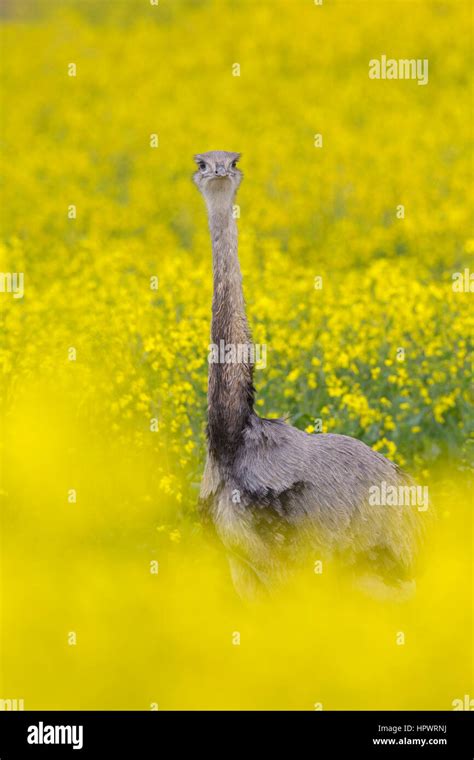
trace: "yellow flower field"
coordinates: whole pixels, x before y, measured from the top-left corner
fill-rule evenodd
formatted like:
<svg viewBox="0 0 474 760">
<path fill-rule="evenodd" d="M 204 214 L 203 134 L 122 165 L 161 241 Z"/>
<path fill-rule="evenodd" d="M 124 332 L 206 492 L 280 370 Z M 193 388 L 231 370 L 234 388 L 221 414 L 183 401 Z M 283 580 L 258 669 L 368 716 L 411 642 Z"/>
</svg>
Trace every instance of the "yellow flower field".
<svg viewBox="0 0 474 760">
<path fill-rule="evenodd" d="M 474 243 L 471 226 L 469 72 L 472 66 L 469 30 L 470 2 L 380 2 L 287 0 L 126 0 L 8 0 L 1 14 L 2 184 L 0 271 L 24 274 L 24 297 L 0 291 L 2 404 L 3 664 L 0 698 L 24 698 L 26 709 L 185 708 L 447 709 L 472 688 L 470 659 L 470 501 L 468 497 L 472 315 L 469 279 Z M 195 506 L 205 454 L 207 362 L 212 279 L 210 245 L 204 206 L 190 180 L 194 153 L 213 149 L 241 151 L 245 179 L 239 194 L 239 244 L 247 306 L 255 342 L 268 346 L 266 367 L 256 372 L 257 410 L 262 416 L 283 416 L 309 432 L 341 432 L 360 438 L 431 485 L 437 516 L 420 563 L 419 593 L 406 606 L 377 602 L 340 591 L 336 571 L 318 578 L 310 567 L 292 595 L 249 610 L 235 598 L 221 551 L 204 535 Z M 382 55 L 429 59 L 429 82 L 370 80 L 367 62 Z M 453 275 L 467 271 L 463 289 L 454 287 Z"/>
</svg>

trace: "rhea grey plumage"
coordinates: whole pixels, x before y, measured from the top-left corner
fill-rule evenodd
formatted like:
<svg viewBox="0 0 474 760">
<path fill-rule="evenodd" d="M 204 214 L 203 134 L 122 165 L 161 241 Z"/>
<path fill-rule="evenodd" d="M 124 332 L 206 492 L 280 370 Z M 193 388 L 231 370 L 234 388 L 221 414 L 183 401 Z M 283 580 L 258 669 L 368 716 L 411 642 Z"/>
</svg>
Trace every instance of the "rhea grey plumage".
<svg viewBox="0 0 474 760">
<path fill-rule="evenodd" d="M 370 506 L 368 489 L 384 481 L 388 485 L 407 484 L 407 477 L 394 464 L 359 440 L 344 435 L 328 434 L 310 435 L 279 420 L 261 419 L 254 411 L 253 366 L 251 361 L 212 361 L 209 365 L 208 394 L 208 453 L 201 489 L 200 508 L 212 521 L 229 554 L 232 575 L 237 591 L 247 597 L 263 587 L 270 588 L 286 576 L 293 564 L 310 552 L 317 558 L 340 556 L 352 566 L 370 566 L 387 581 L 398 584 L 409 579 L 419 532 L 416 510 L 409 506 Z M 233 201 L 243 176 L 237 165 L 240 153 L 212 151 L 194 156 L 199 169 L 194 173 L 194 181 L 206 201 L 212 245 L 214 293 L 212 307 L 211 341 L 213 345 L 251 346 L 251 335 L 246 316 L 237 248 L 237 229 L 233 213 Z"/>
</svg>

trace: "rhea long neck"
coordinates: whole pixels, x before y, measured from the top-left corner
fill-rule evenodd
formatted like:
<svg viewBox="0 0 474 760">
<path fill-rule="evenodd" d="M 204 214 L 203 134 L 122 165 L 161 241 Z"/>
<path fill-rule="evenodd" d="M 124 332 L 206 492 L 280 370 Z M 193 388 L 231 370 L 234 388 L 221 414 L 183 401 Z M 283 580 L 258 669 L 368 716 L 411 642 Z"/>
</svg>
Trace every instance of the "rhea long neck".
<svg viewBox="0 0 474 760">
<path fill-rule="evenodd" d="M 253 410 L 254 391 L 252 382 L 253 366 L 245 355 L 239 354 L 245 346 L 249 346 L 251 338 L 245 311 L 245 306 L 242 288 L 242 279 L 237 250 L 237 228 L 232 212 L 232 203 L 231 199 L 223 203 L 208 202 L 209 223 L 212 245 L 214 286 L 212 308 L 211 341 L 217 354 L 209 365 L 208 400 L 208 437 L 210 450 L 219 461 L 227 464 L 231 462 L 239 446 L 243 431 Z M 226 355 L 231 361 L 223 361 Z"/>
</svg>

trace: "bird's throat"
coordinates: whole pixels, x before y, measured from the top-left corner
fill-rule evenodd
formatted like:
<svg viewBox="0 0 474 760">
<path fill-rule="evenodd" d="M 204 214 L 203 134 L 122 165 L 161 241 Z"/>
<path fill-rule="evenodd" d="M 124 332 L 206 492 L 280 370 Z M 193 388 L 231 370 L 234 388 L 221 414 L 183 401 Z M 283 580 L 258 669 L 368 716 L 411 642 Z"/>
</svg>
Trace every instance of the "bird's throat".
<svg viewBox="0 0 474 760">
<path fill-rule="evenodd" d="M 210 352 L 208 395 L 208 429 L 209 445 L 215 456 L 222 460 L 230 460 L 240 444 L 243 431 L 253 410 L 253 366 L 246 358 L 245 348 L 250 345 L 251 338 L 246 316 L 237 246 L 237 229 L 231 206 L 223 207 L 209 208 L 209 224 L 212 244 L 214 289 L 212 308 L 211 347 L 229 346 L 232 350 L 224 357 L 221 351 Z"/>
</svg>

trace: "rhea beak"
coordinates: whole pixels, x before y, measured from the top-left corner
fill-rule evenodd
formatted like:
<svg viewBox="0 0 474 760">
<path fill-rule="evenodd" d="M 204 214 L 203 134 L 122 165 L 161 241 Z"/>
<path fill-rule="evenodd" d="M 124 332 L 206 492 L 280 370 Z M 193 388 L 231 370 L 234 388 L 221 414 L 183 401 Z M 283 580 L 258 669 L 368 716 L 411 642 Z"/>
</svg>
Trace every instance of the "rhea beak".
<svg viewBox="0 0 474 760">
<path fill-rule="evenodd" d="M 219 177 L 223 177 L 227 176 L 227 172 L 225 168 L 222 164 L 217 164 L 215 169 L 214 172 L 214 176 Z"/>
</svg>

